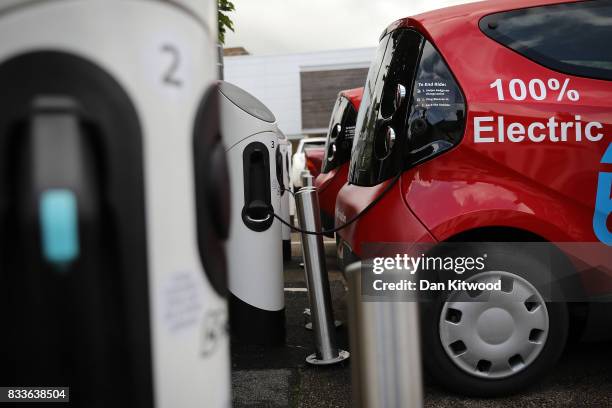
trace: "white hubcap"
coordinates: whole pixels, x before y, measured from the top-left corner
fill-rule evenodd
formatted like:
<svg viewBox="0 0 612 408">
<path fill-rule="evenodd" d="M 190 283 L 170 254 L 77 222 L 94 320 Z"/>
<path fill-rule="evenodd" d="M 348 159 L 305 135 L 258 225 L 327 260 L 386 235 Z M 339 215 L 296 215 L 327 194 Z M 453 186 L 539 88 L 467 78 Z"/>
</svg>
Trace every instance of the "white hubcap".
<svg viewBox="0 0 612 408">
<path fill-rule="evenodd" d="M 465 281 L 491 283 L 501 280 L 502 290 L 476 292 L 472 291 L 454 291 L 449 297 L 442 310 L 439 323 L 440 340 L 451 361 L 464 371 L 477 377 L 496 379 L 508 377 L 523 370 L 535 361 L 546 343 L 549 329 L 549 318 L 545 302 L 535 287 L 522 277 L 508 272 L 491 271 L 478 274 Z"/>
</svg>

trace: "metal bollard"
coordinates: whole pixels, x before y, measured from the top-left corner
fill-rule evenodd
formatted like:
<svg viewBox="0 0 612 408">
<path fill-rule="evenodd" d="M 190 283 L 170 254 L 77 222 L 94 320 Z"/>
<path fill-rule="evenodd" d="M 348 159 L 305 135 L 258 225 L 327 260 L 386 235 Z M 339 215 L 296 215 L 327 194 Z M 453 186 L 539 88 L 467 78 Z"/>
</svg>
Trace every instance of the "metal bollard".
<svg viewBox="0 0 612 408">
<path fill-rule="evenodd" d="M 217 64 L 218 74 L 218 79 L 223 80 L 224 78 L 224 54 L 223 45 L 219 43 L 217 43 L 217 50 L 218 60 Z"/>
<path fill-rule="evenodd" d="M 314 185 L 314 179 L 312 175 L 308 170 L 304 170 L 301 174 L 302 184 L 303 187 L 313 187 Z"/>
<path fill-rule="evenodd" d="M 335 329 L 329 282 L 325 261 L 325 256 L 322 235 L 303 234 L 301 235 L 307 285 L 310 303 L 311 317 L 315 340 L 316 352 L 305 359 L 308 363 L 316 365 L 324 365 L 333 364 L 347 359 L 350 354 L 346 351 L 337 348 L 335 336 Z M 305 187 L 295 194 L 296 205 L 299 223 L 301 228 L 308 231 L 321 231 L 320 212 L 316 187 Z"/>
<path fill-rule="evenodd" d="M 349 285 L 349 311 L 350 345 L 353 356 L 352 373 L 353 406 L 360 408 L 382 408 L 397 407 L 418 408 L 423 406 L 423 390 L 421 368 L 418 301 L 363 300 L 361 292 L 361 261 L 350 265 L 345 269 Z"/>
<path fill-rule="evenodd" d="M 303 314 L 305 321 L 304 328 L 307 330 L 312 330 L 312 329 L 311 315 L 310 308 L 305 308 L 303 312 Z M 343 322 L 339 320 L 334 320 L 334 324 L 336 328 L 343 326 Z"/>
</svg>

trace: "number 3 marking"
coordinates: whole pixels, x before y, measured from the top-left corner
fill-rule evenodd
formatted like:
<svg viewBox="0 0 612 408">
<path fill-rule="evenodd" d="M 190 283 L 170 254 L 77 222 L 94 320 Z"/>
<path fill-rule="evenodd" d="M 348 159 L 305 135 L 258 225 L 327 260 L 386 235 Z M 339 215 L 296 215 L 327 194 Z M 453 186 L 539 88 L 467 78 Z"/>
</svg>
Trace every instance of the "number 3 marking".
<svg viewBox="0 0 612 408">
<path fill-rule="evenodd" d="M 179 50 L 173 45 L 166 44 L 162 46 L 161 51 L 164 53 L 169 53 L 171 57 L 171 61 L 170 65 L 167 69 L 163 75 L 162 80 L 164 84 L 177 87 L 181 87 L 183 81 L 176 77 L 177 72 L 180 64 L 181 58 Z"/>
</svg>

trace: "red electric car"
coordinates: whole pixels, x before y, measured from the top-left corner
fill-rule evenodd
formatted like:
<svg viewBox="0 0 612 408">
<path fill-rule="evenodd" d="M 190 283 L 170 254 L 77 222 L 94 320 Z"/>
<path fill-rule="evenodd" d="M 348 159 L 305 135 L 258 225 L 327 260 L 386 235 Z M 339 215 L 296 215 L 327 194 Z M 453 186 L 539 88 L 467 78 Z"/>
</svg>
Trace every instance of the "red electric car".
<svg viewBox="0 0 612 408">
<path fill-rule="evenodd" d="M 325 154 L 324 146 L 318 147 L 308 147 L 304 149 L 304 153 L 306 162 L 306 168 L 315 179 L 320 173 Z"/>
<path fill-rule="evenodd" d="M 367 79 L 358 116 L 347 184 L 341 188 L 336 202 L 335 223 L 340 226 L 358 215 L 375 199 L 379 202 L 339 233 L 339 255 L 344 264 L 373 255 L 364 252 L 369 243 L 427 243 L 441 247 L 447 242 L 472 243 L 475 253 L 487 255 L 487 267 L 504 278 L 504 289 L 486 302 L 451 302 L 456 292 L 441 293 L 431 302 L 421 303 L 422 343 L 425 367 L 434 380 L 459 393 L 484 396 L 505 395 L 535 382 L 554 365 L 562 352 L 571 329 L 593 338 L 612 331 L 611 217 L 612 157 L 612 4 L 610 0 L 577 2 L 536 0 L 502 0 L 468 4 L 430 12 L 394 22 L 384 31 Z M 533 283 L 546 268 L 529 252 L 510 246 L 509 242 L 539 242 L 556 249 L 577 242 L 607 256 L 586 265 L 564 250 L 555 252 L 554 260 L 581 272 L 551 283 L 551 292 L 580 287 L 589 302 L 547 301 Z"/>
<path fill-rule="evenodd" d="M 363 87 L 341 91 L 338 96 L 332 112 L 325 148 L 325 153 L 322 161 L 320 174 L 315 179 L 315 185 L 318 191 L 323 229 L 328 230 L 334 228 L 334 217 L 336 198 L 341 187 L 346 183 L 357 114 L 360 106 L 363 91 Z"/>
</svg>

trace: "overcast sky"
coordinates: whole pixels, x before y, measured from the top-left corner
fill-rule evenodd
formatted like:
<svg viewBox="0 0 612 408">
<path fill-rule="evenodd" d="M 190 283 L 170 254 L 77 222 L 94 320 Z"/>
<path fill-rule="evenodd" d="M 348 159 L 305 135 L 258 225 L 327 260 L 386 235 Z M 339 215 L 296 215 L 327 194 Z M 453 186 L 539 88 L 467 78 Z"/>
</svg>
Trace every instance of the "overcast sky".
<svg viewBox="0 0 612 408">
<path fill-rule="evenodd" d="M 235 25 L 235 33 L 229 32 L 226 36 L 226 47 L 243 46 L 252 54 L 259 55 L 281 54 L 347 48 L 376 46 L 382 30 L 396 19 L 447 6 L 469 2 L 467 0 L 233 0 L 237 10 L 230 15 Z"/>
</svg>

